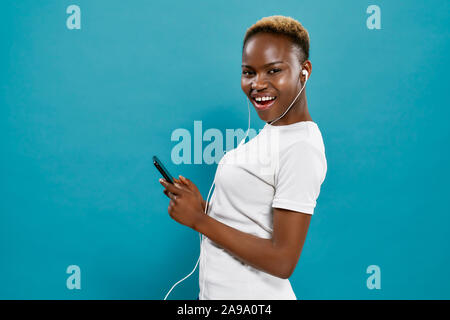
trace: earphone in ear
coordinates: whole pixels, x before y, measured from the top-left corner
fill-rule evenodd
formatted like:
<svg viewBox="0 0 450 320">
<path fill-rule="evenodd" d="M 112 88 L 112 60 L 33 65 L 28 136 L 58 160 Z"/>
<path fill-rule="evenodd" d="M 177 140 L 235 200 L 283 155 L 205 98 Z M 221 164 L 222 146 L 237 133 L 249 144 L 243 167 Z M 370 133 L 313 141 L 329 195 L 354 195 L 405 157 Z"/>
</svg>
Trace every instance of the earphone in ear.
<svg viewBox="0 0 450 320">
<path fill-rule="evenodd" d="M 306 69 L 302 69 L 302 74 L 305 75 L 305 81 L 301 89 L 290 105 L 283 114 L 282 114 L 277 118 L 273 120 L 268 122 L 268 124 L 271 124 L 277 121 L 283 117 L 290 109 L 293 105 L 296 100 L 303 90 L 305 86 L 307 81 L 308 81 L 308 76 L 309 74 L 307 70 Z"/>
<path fill-rule="evenodd" d="M 308 80 L 308 76 L 309 74 L 307 70 L 305 69 L 303 69 L 302 72 L 303 76 L 304 74 L 306 78 L 306 82 Z"/>
</svg>

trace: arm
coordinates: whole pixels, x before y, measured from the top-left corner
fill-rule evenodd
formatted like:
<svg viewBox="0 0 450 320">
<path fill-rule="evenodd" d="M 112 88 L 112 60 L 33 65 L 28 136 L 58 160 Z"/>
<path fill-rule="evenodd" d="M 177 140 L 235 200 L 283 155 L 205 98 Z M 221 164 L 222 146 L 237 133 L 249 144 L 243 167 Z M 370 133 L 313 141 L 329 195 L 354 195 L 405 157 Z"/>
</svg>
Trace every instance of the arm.
<svg viewBox="0 0 450 320">
<path fill-rule="evenodd" d="M 204 213 L 205 209 L 207 202 L 204 200 L 202 200 L 202 205 L 203 211 Z M 211 205 L 209 201 L 208 206 L 208 211 L 210 206 Z"/>
<path fill-rule="evenodd" d="M 273 208 L 273 233 L 271 239 L 264 239 L 241 231 L 224 224 L 205 214 L 202 200 L 197 189 L 189 179 L 184 178 L 184 186 L 178 183 L 174 185 L 167 183 L 164 179 L 160 180 L 162 185 L 167 189 L 163 191 L 171 200 L 169 204 L 168 212 L 173 219 L 203 234 L 229 252 L 253 267 L 278 277 L 286 279 L 292 274 L 299 258 L 304 243 L 311 218 L 310 214 L 283 209 Z"/>
<path fill-rule="evenodd" d="M 198 231 L 222 247 L 248 264 L 256 268 L 275 276 L 285 279 L 289 278 L 293 272 L 300 256 L 310 222 L 311 215 L 283 209 L 274 208 L 273 229 L 273 234 L 272 239 L 264 239 L 238 230 L 222 223 L 206 215 L 194 226 L 194 230 Z"/>
</svg>

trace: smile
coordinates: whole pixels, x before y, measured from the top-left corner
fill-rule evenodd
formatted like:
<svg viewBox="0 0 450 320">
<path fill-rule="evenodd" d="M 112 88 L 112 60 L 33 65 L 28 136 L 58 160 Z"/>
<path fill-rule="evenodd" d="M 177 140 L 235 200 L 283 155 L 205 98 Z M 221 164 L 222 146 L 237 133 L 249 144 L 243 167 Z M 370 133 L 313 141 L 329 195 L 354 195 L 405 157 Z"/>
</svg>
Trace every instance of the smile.
<svg viewBox="0 0 450 320">
<path fill-rule="evenodd" d="M 252 97 L 252 101 L 255 107 L 259 110 L 266 110 L 270 108 L 274 103 L 277 98 L 276 96 L 269 96 L 265 97 Z"/>
</svg>

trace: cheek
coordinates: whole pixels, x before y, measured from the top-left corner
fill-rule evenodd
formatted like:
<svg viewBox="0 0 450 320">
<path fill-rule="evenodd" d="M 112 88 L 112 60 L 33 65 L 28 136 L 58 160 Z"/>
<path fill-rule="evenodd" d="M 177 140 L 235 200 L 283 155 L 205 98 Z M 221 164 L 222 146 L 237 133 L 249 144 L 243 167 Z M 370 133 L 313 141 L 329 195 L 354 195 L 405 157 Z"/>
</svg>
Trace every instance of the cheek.
<svg viewBox="0 0 450 320">
<path fill-rule="evenodd" d="M 241 89 L 246 93 L 248 93 L 250 88 L 250 81 L 248 79 L 242 78 L 241 79 Z"/>
<path fill-rule="evenodd" d="M 284 75 L 286 76 L 279 77 L 277 80 L 277 85 L 283 88 L 288 89 L 295 85 L 295 80 L 292 76 L 288 75 Z"/>
<path fill-rule="evenodd" d="M 275 84 L 274 84 L 281 93 L 287 94 L 291 94 L 296 90 L 297 86 L 296 81 L 295 83 L 295 78 L 290 77 L 286 76 L 288 77 L 281 77 L 278 79 L 277 80 Z"/>
</svg>

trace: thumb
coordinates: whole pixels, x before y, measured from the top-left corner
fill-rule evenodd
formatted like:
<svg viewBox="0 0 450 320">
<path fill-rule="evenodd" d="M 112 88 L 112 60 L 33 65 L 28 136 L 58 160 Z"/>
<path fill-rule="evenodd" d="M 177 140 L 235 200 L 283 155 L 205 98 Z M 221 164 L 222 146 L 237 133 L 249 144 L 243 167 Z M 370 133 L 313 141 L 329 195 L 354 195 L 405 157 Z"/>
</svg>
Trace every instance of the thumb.
<svg viewBox="0 0 450 320">
<path fill-rule="evenodd" d="M 191 184 L 190 180 L 180 175 L 179 176 L 180 180 L 186 184 L 186 185 L 190 186 Z"/>
</svg>

